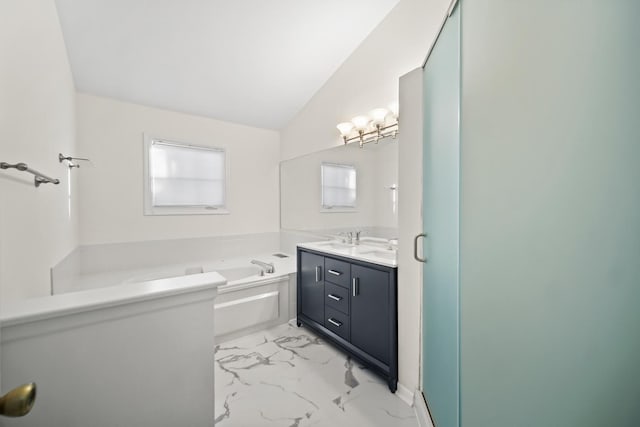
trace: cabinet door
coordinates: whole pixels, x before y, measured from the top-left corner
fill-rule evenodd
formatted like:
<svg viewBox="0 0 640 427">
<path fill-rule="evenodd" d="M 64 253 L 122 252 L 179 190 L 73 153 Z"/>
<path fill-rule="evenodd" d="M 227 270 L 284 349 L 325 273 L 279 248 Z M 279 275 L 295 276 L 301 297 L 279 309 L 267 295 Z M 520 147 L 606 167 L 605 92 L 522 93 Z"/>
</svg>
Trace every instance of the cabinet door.
<svg viewBox="0 0 640 427">
<path fill-rule="evenodd" d="M 389 273 L 374 269 L 356 265 L 351 265 L 351 340 L 353 344 L 385 364 L 389 363 L 390 344 L 389 291 Z"/>
<path fill-rule="evenodd" d="M 298 290 L 300 293 L 300 313 L 321 324 L 324 324 L 324 257 L 306 252 L 300 252 L 300 286 Z"/>
</svg>

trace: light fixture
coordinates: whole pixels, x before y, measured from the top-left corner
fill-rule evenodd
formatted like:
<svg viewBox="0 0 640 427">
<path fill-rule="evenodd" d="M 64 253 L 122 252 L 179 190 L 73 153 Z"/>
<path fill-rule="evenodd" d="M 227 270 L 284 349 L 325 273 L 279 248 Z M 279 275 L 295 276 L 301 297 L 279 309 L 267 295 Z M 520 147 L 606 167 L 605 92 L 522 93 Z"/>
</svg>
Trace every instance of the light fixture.
<svg viewBox="0 0 640 427">
<path fill-rule="evenodd" d="M 358 140 L 361 148 L 366 144 L 370 142 L 377 142 L 382 139 L 389 137 L 396 138 L 398 131 L 398 103 L 393 103 L 387 108 L 378 108 L 370 111 L 369 115 L 361 115 L 354 117 L 351 121 L 338 124 L 337 127 L 343 139 L 345 145 L 353 141 Z M 351 135 L 355 129 L 358 135 Z M 392 123 L 387 123 L 390 117 Z"/>
<path fill-rule="evenodd" d="M 376 127 L 380 126 L 384 126 L 386 118 L 390 111 L 384 108 L 378 108 L 373 110 L 368 114 L 372 117 L 372 122 Z"/>
<path fill-rule="evenodd" d="M 338 123 L 337 127 L 343 137 L 343 138 L 348 137 L 348 136 L 354 128 L 354 127 L 353 123 L 349 122 Z"/>
<path fill-rule="evenodd" d="M 358 132 L 366 130 L 371 120 L 368 116 L 362 115 L 353 117 L 352 122 L 355 128 Z"/>
<path fill-rule="evenodd" d="M 392 102 L 388 107 L 393 117 L 396 121 L 399 115 L 399 106 L 398 102 Z"/>
</svg>

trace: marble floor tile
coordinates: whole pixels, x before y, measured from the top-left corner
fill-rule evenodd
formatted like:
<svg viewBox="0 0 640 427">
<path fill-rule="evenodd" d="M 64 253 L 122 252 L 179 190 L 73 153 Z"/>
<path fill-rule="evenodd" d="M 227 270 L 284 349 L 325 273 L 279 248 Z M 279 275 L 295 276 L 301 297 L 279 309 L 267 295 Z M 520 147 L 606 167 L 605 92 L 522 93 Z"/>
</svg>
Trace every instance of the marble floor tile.
<svg viewBox="0 0 640 427">
<path fill-rule="evenodd" d="M 414 427 L 418 425 L 412 408 L 389 391 L 386 382 L 304 327 L 300 328 L 286 324 L 220 344 L 215 350 L 215 397 L 216 427 L 256 427 L 260 426 L 291 427 L 317 426 L 322 427 Z"/>
</svg>

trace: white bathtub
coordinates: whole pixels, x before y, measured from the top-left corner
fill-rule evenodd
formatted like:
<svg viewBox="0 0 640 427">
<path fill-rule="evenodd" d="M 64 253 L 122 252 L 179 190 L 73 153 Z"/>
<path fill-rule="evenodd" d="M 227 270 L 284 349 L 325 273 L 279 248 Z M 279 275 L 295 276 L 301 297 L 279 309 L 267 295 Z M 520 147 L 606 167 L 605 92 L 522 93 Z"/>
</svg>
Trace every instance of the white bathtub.
<svg viewBox="0 0 640 427">
<path fill-rule="evenodd" d="M 264 262 L 272 262 L 275 266 L 275 273 L 266 273 L 258 266 L 250 263 L 252 258 L 242 258 L 205 263 L 194 263 L 136 272 L 120 283 L 135 283 L 214 271 L 226 278 L 227 284 L 218 287 L 218 295 L 215 306 L 215 334 L 217 343 L 257 330 L 286 322 L 295 316 L 295 261 L 291 258 L 281 259 L 270 255 L 254 257 Z"/>
<path fill-rule="evenodd" d="M 279 276 L 279 274 L 261 275 L 262 269 L 258 266 L 249 264 L 244 266 L 218 268 L 209 266 L 183 266 L 159 269 L 155 271 L 135 275 L 123 281 L 123 283 L 136 283 L 146 281 L 177 277 L 193 274 L 203 273 L 215 271 L 222 275 L 227 281 L 229 285 L 235 285 L 249 281 L 260 280 L 266 279 L 273 276 Z"/>
</svg>

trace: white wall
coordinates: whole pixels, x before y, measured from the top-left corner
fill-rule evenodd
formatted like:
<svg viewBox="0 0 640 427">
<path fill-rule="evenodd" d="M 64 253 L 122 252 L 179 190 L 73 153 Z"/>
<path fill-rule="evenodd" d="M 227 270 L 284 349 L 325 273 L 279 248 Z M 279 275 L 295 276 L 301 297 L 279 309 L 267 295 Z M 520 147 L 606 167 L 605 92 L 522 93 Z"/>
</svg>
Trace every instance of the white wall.
<svg viewBox="0 0 640 427">
<path fill-rule="evenodd" d="M 423 73 L 421 67 L 400 78 L 400 108 L 404 111 L 402 122 L 403 135 L 398 155 L 401 166 L 398 174 L 400 199 L 398 208 L 399 212 L 398 279 L 398 297 L 399 301 L 398 314 L 398 325 L 421 325 L 422 277 L 423 265 L 414 259 L 413 242 L 414 237 L 423 231 L 422 207 L 423 117 Z M 412 391 L 418 387 L 419 381 L 421 354 L 421 327 L 399 327 L 398 335 L 402 348 L 398 355 L 401 383 Z"/>
<path fill-rule="evenodd" d="M 296 116 L 282 131 L 281 150 L 281 159 L 287 159 L 337 145 L 342 142 L 335 125 L 359 114 L 365 114 L 375 107 L 384 107 L 391 102 L 398 100 L 398 80 L 400 76 L 410 71 L 421 64 L 436 34 L 445 12 L 449 4 L 449 0 L 401 0 L 385 19 L 365 40 L 329 79 Z"/>
<path fill-rule="evenodd" d="M 73 200 L 69 209 L 69 192 L 68 169 L 57 161 L 59 151 L 67 155 L 75 154 L 75 98 L 73 82 L 56 10 L 53 0 L 37 0 L 26 2 L 19 0 L 5 0 L 0 3 L 0 51 L 2 55 L 0 75 L 0 161 L 11 163 L 24 162 L 33 168 L 60 180 L 60 185 L 44 184 L 35 189 L 32 175 L 14 170 L 0 170 L 0 276 L 0 290 L 3 302 L 30 297 L 47 295 L 50 291 L 49 270 L 72 250 L 77 244 L 78 219 L 75 200 L 75 176 L 71 184 Z"/>
<path fill-rule="evenodd" d="M 217 120 L 132 104 L 84 94 L 77 94 L 78 125 L 78 154 L 92 159 L 93 167 L 81 168 L 78 172 L 80 191 L 80 231 L 82 244 L 93 244 L 212 236 L 275 231 L 279 231 L 279 171 L 279 135 L 276 131 L 260 129 L 223 122 Z M 228 215 L 166 216 L 143 216 L 143 134 L 194 144 L 226 148 L 230 172 L 228 187 Z"/>
<path fill-rule="evenodd" d="M 398 228 L 398 192 L 389 188 L 394 185 L 398 186 L 399 156 L 400 137 L 394 141 L 388 140 L 381 143 L 374 152 L 374 168 L 373 172 L 374 178 L 375 224 L 380 227 L 391 228 Z"/>
<path fill-rule="evenodd" d="M 421 65 L 435 37 L 449 5 L 450 0 L 401 0 L 385 19 L 354 52 L 307 104 L 301 112 L 282 130 L 281 145 L 281 158 L 288 159 L 341 144 L 336 124 L 380 106 L 386 106 L 389 102 L 399 100 L 399 77 Z M 400 386 L 413 391 L 419 384 L 419 345 L 420 311 L 415 290 L 407 292 L 399 290 L 399 378 Z M 410 222 L 399 222 L 400 234 L 413 235 L 418 234 Z M 398 190 L 398 201 L 402 200 L 404 190 L 401 185 Z M 400 144 L 402 144 L 402 111 L 400 111 Z M 399 288 L 412 284 L 399 281 Z M 407 197 L 415 197 L 408 190 Z"/>
</svg>

